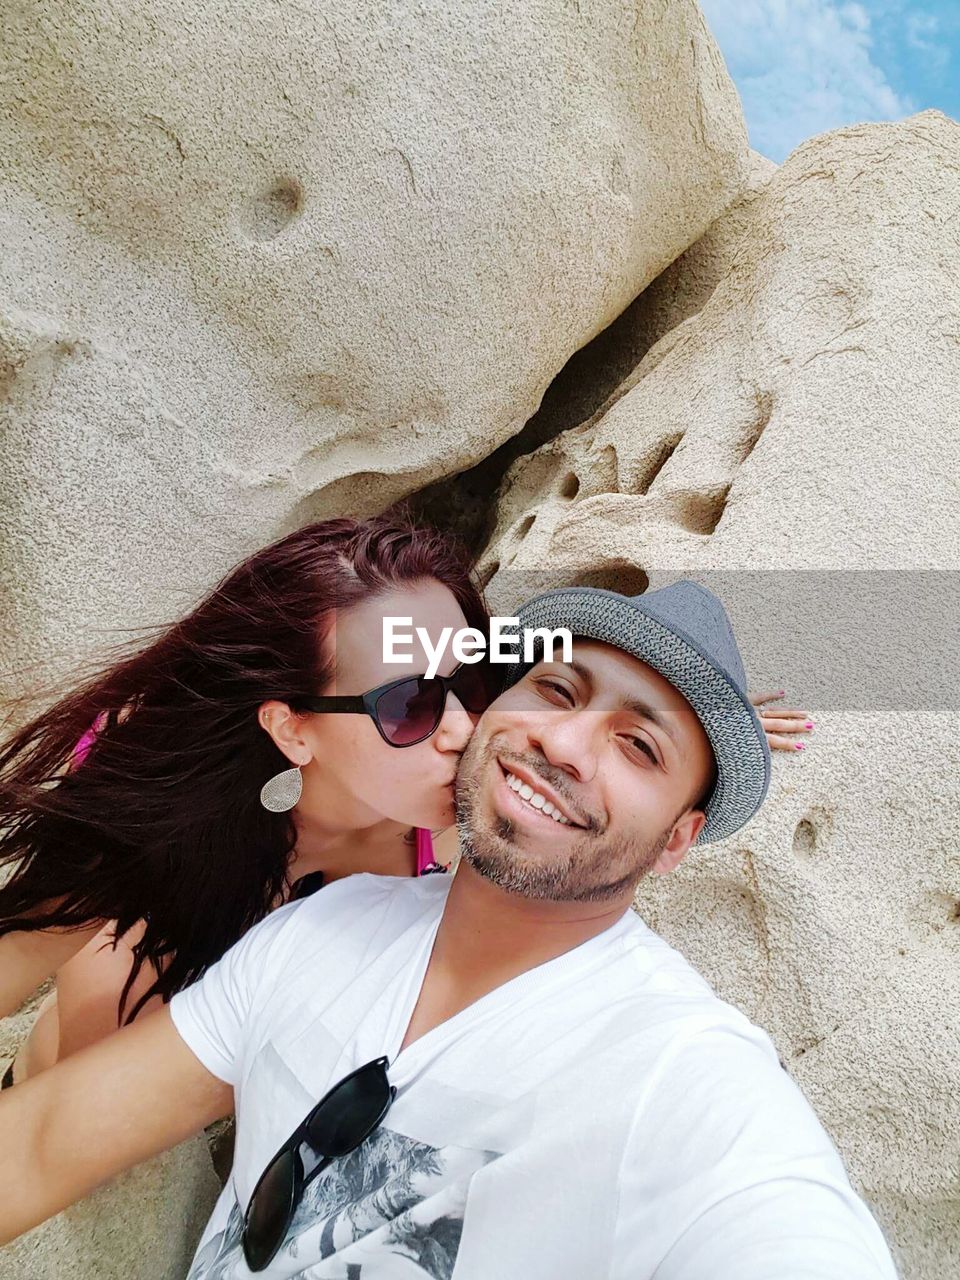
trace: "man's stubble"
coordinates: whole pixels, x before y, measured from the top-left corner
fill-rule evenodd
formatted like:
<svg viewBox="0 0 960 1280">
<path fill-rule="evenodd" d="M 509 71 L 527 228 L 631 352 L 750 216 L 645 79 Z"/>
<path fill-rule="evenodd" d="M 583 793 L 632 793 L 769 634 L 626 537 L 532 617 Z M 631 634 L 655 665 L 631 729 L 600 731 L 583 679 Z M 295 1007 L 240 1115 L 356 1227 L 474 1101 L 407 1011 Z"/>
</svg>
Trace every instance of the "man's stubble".
<svg viewBox="0 0 960 1280">
<path fill-rule="evenodd" d="M 456 812 L 461 857 L 483 877 L 503 890 L 531 900 L 600 903 L 616 899 L 632 888 L 650 871 L 669 839 L 673 826 L 672 821 L 655 840 L 647 842 L 588 830 L 564 852 L 552 859 L 526 857 L 514 840 L 515 824 L 500 814 L 486 830 L 478 815 L 480 782 L 494 753 L 489 742 L 482 748 L 475 736 L 461 759 L 456 788 Z M 544 760 L 537 760 L 531 754 L 525 761 L 536 772 L 555 781 L 556 771 Z"/>
</svg>

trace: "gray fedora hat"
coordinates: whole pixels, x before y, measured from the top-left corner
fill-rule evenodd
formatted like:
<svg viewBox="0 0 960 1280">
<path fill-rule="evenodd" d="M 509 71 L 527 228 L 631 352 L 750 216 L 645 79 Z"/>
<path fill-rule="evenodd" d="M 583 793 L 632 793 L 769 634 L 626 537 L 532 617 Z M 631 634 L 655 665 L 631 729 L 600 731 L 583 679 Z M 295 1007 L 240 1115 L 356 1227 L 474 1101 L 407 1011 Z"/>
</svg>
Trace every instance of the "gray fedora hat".
<svg viewBox="0 0 960 1280">
<path fill-rule="evenodd" d="M 535 597 L 518 610 L 521 629 L 566 627 L 575 636 L 606 642 L 640 659 L 665 677 L 687 700 L 699 718 L 712 747 L 717 767 L 717 782 L 706 807 L 706 822 L 697 843 L 716 841 L 733 834 L 751 818 L 763 802 L 770 780 L 770 754 L 763 729 L 747 694 L 745 672 L 730 622 L 716 595 L 691 581 L 683 580 L 641 596 L 629 597 L 604 589 L 584 587 L 561 588 Z M 514 684 L 526 668 L 520 665 L 509 668 L 506 682 Z"/>
</svg>

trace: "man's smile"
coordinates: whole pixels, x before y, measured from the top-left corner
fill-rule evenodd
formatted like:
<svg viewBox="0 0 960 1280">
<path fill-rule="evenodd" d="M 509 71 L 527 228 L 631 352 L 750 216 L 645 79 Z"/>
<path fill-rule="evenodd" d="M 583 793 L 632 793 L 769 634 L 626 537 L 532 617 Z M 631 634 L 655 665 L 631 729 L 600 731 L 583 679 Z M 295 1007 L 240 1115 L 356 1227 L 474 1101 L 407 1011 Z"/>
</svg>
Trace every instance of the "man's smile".
<svg viewBox="0 0 960 1280">
<path fill-rule="evenodd" d="M 504 761 L 497 757 L 496 804 L 510 816 L 517 815 L 529 825 L 531 821 L 538 826 L 551 827 L 555 830 L 559 826 L 583 829 L 584 825 L 575 818 L 569 805 L 550 785 L 528 766 Z"/>
</svg>

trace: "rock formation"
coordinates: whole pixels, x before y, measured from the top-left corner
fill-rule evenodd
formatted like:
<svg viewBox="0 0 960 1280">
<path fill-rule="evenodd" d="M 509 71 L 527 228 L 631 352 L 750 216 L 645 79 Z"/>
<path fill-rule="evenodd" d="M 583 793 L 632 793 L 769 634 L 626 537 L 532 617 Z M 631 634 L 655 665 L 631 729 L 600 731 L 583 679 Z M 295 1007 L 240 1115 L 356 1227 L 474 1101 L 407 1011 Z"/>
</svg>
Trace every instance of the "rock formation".
<svg viewBox="0 0 960 1280">
<path fill-rule="evenodd" d="M 0 82 L 0 145 L 6 158 L 0 195 L 0 377 L 8 424 L 0 437 L 0 668 L 6 673 L 36 656 L 64 658 L 88 650 L 97 629 L 164 617 L 251 547 L 316 515 L 377 508 L 439 476 L 471 465 L 520 428 L 561 366 L 699 235 L 742 187 L 747 140 L 737 97 L 694 0 L 554 6 L 487 8 L 472 3 L 384 6 L 366 0 L 306 5 L 294 0 L 198 7 L 179 0 L 48 0 L 40 7 L 7 5 Z"/>
<path fill-rule="evenodd" d="M 411 505 L 416 513 L 428 521 L 453 530 L 467 546 L 483 546 L 490 540 L 496 520 L 494 501 L 506 471 L 517 458 L 530 453 L 564 431 L 584 423 L 628 388 L 630 377 L 650 348 L 662 337 L 703 306 L 715 286 L 728 273 L 743 221 L 748 218 L 754 198 L 763 188 L 777 165 L 753 151 L 748 159 L 746 183 L 739 195 L 702 237 L 664 271 L 610 326 L 573 355 L 549 386 L 537 410 L 520 431 L 486 456 L 479 464 L 452 478 L 446 477 L 416 494 Z"/>
<path fill-rule="evenodd" d="M 889 1233 L 907 1278 L 930 1280 L 954 1273 L 960 1253 L 960 1102 L 953 1084 L 960 1050 L 960 862 L 955 854 L 960 762 L 955 725 L 960 605 L 954 572 L 960 557 L 960 307 L 959 126 L 932 111 L 899 124 L 850 128 L 804 144 L 729 223 L 722 218 L 707 239 L 726 242 L 727 270 L 702 307 L 654 346 L 606 411 L 515 464 L 500 495 L 498 532 L 484 560 L 493 607 L 501 612 L 540 584 L 588 580 L 634 592 L 679 574 L 702 578 L 729 599 L 757 686 L 785 685 L 815 708 L 818 727 L 805 758 L 777 759 L 772 796 L 756 821 L 732 842 L 694 852 L 678 876 L 642 888 L 640 910 L 737 1004 L 773 1033 L 785 1063 L 823 1118 Z"/>
<path fill-rule="evenodd" d="M 953 284 L 958 274 L 954 168 L 944 161 L 959 150 L 960 127 L 932 111 L 898 125 L 856 127 L 811 142 L 798 149 L 737 221 L 731 268 L 700 312 L 672 330 L 648 354 L 610 410 L 516 464 L 499 499 L 500 528 L 482 564 L 525 569 L 549 561 L 559 568 L 624 564 L 662 568 L 947 568 L 957 562 L 960 508 L 953 471 L 960 349 Z"/>
</svg>

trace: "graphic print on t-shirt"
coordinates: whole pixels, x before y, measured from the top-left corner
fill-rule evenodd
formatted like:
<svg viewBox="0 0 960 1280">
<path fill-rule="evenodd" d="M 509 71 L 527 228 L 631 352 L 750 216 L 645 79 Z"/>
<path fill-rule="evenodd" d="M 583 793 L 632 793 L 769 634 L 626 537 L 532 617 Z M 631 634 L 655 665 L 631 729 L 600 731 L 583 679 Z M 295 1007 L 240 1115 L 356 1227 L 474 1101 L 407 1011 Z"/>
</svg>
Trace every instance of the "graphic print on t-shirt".
<svg viewBox="0 0 960 1280">
<path fill-rule="evenodd" d="M 282 1248 L 263 1275 L 290 1280 L 308 1271 L 315 1280 L 399 1280 L 416 1277 L 450 1280 L 459 1249 L 467 1193 L 472 1175 L 499 1155 L 495 1152 L 453 1147 L 436 1148 L 382 1127 L 354 1152 L 333 1163 L 305 1191 Z M 249 1275 L 241 1248 L 242 1213 L 235 1201 L 226 1226 L 199 1250 L 187 1280 L 236 1280 Z"/>
</svg>

